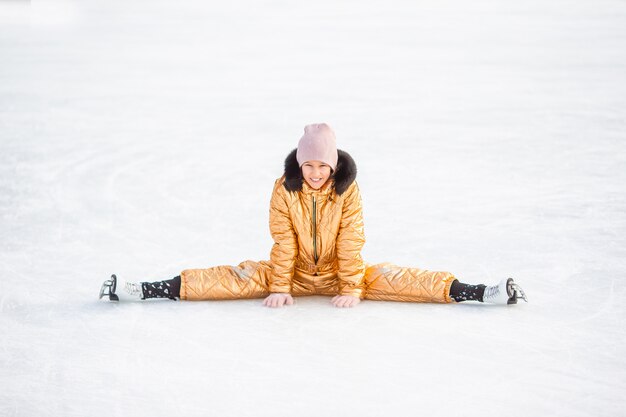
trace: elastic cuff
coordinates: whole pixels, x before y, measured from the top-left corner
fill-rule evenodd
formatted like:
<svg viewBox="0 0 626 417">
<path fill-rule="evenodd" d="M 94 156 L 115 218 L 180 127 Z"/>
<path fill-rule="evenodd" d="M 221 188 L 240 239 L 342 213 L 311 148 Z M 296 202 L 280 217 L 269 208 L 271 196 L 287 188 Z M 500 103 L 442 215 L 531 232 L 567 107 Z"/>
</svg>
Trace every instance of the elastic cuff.
<svg viewBox="0 0 626 417">
<path fill-rule="evenodd" d="M 180 300 L 186 300 L 187 298 L 187 291 L 186 286 L 187 288 L 187 281 L 185 275 L 185 271 L 182 271 L 180 274 L 181 283 L 180 288 Z"/>
<path fill-rule="evenodd" d="M 363 298 L 363 291 L 361 290 L 355 290 L 351 291 L 341 291 L 340 290 L 339 295 L 343 296 L 346 295 L 352 296 L 358 298 L 362 300 Z"/>
<path fill-rule="evenodd" d="M 269 286 L 268 290 L 270 294 L 271 293 L 291 293 L 291 288 L 283 286 Z"/>
<path fill-rule="evenodd" d="M 453 282 L 457 279 L 454 275 L 449 275 L 451 276 L 445 279 L 444 280 L 445 284 L 444 289 L 444 298 L 446 303 L 450 303 L 457 302 L 452 298 L 450 296 L 450 290 Z"/>
</svg>

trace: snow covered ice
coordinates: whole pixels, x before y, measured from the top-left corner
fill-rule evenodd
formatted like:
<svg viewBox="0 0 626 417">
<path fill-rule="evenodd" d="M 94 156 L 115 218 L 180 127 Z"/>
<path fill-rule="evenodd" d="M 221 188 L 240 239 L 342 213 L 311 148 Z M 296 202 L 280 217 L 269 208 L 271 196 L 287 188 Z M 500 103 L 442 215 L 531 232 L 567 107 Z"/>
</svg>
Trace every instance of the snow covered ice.
<svg viewBox="0 0 626 417">
<path fill-rule="evenodd" d="M 0 416 L 338 416 L 620 416 L 626 414 L 626 340 L 624 300 L 626 293 L 626 3 L 617 1 L 400 1 L 294 2 L 278 1 L 66 1 L 0 2 Z M 453 272 L 463 282 L 493 284 L 510 275 L 523 287 L 530 301 L 510 307 L 474 304 L 444 305 L 364 301 L 353 309 L 334 309 L 326 297 L 298 298 L 292 307 L 265 309 L 261 301 L 109 303 L 96 299 L 101 283 L 113 273 L 124 279 L 152 281 L 171 278 L 184 269 L 268 259 L 271 246 L 268 223 L 269 196 L 287 153 L 295 147 L 306 123 L 328 122 L 337 132 L 338 146 L 355 157 L 363 200 L 366 238 L 363 259 Z"/>
</svg>

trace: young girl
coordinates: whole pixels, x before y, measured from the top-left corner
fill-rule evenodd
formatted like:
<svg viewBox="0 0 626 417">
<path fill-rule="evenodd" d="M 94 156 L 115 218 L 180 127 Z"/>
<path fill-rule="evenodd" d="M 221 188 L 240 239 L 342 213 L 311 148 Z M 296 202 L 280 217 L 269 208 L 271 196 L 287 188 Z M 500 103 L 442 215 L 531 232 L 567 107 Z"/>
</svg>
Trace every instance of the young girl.
<svg viewBox="0 0 626 417">
<path fill-rule="evenodd" d="M 473 300 L 498 304 L 515 304 L 519 298 L 527 301 L 525 293 L 510 277 L 493 286 L 461 284 L 450 272 L 437 272 L 385 263 L 371 265 L 363 260 L 360 252 L 365 241 L 361 199 L 356 177 L 357 171 L 355 162 L 347 152 L 337 149 L 334 131 L 325 123 L 307 125 L 297 147 L 286 157 L 283 176 L 275 181 L 270 204 L 270 230 L 274 241 L 269 261 L 246 260 L 235 266 L 217 266 L 204 269 L 187 269 L 171 280 L 139 283 L 126 282 L 123 286 L 124 291 L 117 293 L 117 279 L 115 275 L 101 285 L 100 298 L 107 295 L 109 300 L 163 298 L 187 300 L 210 300 L 264 298 L 263 305 L 270 307 L 280 307 L 293 304 L 293 296 L 318 295 L 333 296 L 332 304 L 337 307 L 353 307 L 363 299 L 376 300 L 449 303 Z"/>
</svg>

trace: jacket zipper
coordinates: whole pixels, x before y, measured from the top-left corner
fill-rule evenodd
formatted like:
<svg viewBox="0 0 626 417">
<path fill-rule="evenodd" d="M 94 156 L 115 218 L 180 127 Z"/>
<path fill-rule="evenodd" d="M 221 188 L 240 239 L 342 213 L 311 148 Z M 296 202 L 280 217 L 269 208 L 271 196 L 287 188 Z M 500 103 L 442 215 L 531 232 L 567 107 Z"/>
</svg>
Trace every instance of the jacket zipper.
<svg viewBox="0 0 626 417">
<path fill-rule="evenodd" d="M 315 264 L 317 264 L 318 257 L 317 256 L 316 239 L 317 235 L 316 230 L 316 200 L 314 195 L 313 197 L 313 240 L 314 256 Z"/>
</svg>

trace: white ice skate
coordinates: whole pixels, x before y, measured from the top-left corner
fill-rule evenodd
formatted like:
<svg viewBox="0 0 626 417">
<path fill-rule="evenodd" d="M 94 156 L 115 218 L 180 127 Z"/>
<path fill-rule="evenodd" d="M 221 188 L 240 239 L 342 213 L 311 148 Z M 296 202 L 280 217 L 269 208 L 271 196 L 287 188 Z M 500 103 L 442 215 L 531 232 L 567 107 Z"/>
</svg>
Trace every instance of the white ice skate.
<svg viewBox="0 0 626 417">
<path fill-rule="evenodd" d="M 104 281 L 101 288 L 99 297 L 101 300 L 104 296 L 108 296 L 110 301 L 138 301 L 142 299 L 143 293 L 141 286 L 141 284 L 130 282 L 125 282 L 122 290 L 117 293 L 117 287 L 118 281 L 116 276 L 114 273 L 109 280 Z"/>
<path fill-rule="evenodd" d="M 514 282 L 513 278 L 505 278 L 498 285 L 490 286 L 486 286 L 482 302 L 496 304 L 516 304 L 519 297 L 526 302 L 528 302 L 527 298 L 522 288 Z"/>
</svg>

